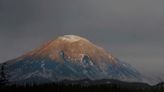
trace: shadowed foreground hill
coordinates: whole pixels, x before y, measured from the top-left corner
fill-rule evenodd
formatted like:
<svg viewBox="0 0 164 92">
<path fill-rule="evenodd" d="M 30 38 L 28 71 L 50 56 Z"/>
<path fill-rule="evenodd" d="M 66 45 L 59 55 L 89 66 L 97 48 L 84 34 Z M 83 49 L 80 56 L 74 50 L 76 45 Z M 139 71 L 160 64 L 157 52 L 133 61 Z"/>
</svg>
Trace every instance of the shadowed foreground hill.
<svg viewBox="0 0 164 92">
<path fill-rule="evenodd" d="M 72 81 L 66 80 L 62 82 L 58 83 L 53 83 L 38 85 L 26 85 L 22 86 L 14 85 L 7 86 L 1 85 L 0 90 L 0 92 L 164 92 L 164 87 L 163 83 L 160 83 L 154 86 L 151 86 L 145 83 L 136 83 L 124 82 L 116 80 L 105 80 L 107 79 L 101 80 L 92 81 L 90 80 L 86 79 L 84 80 L 76 81 Z"/>
</svg>

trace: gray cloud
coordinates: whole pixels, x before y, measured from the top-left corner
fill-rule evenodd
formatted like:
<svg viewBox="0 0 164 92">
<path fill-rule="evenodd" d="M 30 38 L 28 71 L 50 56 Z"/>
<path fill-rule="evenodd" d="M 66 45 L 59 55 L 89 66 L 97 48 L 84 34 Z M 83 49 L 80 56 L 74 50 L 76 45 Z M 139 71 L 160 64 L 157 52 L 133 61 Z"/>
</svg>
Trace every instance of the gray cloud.
<svg viewBox="0 0 164 92">
<path fill-rule="evenodd" d="M 93 42 L 103 47 L 111 52 L 119 58 L 133 65 L 140 70 L 147 72 L 155 73 L 164 74 L 163 69 L 163 57 L 164 53 L 163 49 L 164 45 L 163 37 L 164 31 L 164 14 L 163 5 L 164 1 L 160 0 L 122 0 L 59 0 L 0 0 L 0 44 L 0 61 L 3 62 L 10 59 L 14 58 L 30 50 L 39 46 L 44 42 L 55 38 L 60 35 L 69 34 L 73 34 L 83 36 L 89 39 Z"/>
</svg>

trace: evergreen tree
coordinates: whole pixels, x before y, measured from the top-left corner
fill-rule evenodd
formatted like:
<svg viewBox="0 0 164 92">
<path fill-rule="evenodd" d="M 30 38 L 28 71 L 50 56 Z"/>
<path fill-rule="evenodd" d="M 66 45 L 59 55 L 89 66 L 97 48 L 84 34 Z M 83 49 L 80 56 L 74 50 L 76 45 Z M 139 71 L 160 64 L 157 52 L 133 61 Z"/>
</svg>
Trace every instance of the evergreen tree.
<svg viewBox="0 0 164 92">
<path fill-rule="evenodd" d="M 7 84 L 8 80 L 7 79 L 7 74 L 5 69 L 6 67 L 6 63 L 5 63 L 1 65 L 0 70 L 0 87 L 2 84 L 2 86 Z"/>
</svg>

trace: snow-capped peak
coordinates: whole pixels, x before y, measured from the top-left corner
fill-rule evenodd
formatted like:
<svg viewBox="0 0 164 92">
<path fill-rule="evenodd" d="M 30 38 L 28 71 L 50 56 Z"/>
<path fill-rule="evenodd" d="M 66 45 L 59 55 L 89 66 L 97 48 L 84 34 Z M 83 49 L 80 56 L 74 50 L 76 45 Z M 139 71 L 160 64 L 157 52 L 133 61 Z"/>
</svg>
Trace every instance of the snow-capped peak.
<svg viewBox="0 0 164 92">
<path fill-rule="evenodd" d="M 73 35 L 63 35 L 65 36 L 61 36 L 57 38 L 59 39 L 70 42 L 74 42 L 82 40 L 88 41 L 88 40 L 79 36 Z"/>
<path fill-rule="evenodd" d="M 63 35 L 65 36 L 61 36 L 54 40 L 50 41 L 42 46 L 22 56 L 15 59 L 9 61 L 5 63 L 6 67 L 7 74 L 13 76 L 9 76 L 8 80 L 12 82 L 12 83 L 17 82 L 29 83 L 34 82 L 38 83 L 43 82 L 41 83 L 48 82 L 57 82 L 61 80 L 65 80 L 67 79 L 72 80 L 91 79 L 89 80 L 104 79 L 117 79 L 124 80 L 128 79 L 129 81 L 134 80 L 139 81 L 142 79 L 140 73 L 135 70 L 130 66 L 124 62 L 120 61 L 105 50 L 104 49 L 100 47 L 95 45 L 88 40 L 82 37 L 73 35 Z M 1 69 L 1 64 L 0 67 Z"/>
</svg>

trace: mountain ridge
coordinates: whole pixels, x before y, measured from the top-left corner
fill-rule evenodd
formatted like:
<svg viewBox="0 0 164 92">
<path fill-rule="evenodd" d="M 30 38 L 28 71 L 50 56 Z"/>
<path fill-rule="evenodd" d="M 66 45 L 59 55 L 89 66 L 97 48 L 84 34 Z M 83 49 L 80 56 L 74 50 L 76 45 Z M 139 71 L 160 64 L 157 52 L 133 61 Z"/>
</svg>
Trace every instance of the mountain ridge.
<svg viewBox="0 0 164 92">
<path fill-rule="evenodd" d="M 134 68 L 130 65 L 126 63 L 121 61 L 100 47 L 95 45 L 88 40 L 84 38 L 78 36 L 70 35 L 63 35 L 65 36 L 61 36 L 54 40 L 48 42 L 40 47 L 29 52 L 20 57 L 17 58 L 6 62 L 6 69 L 7 73 L 11 76 L 7 79 L 11 82 L 15 83 L 19 81 L 29 80 L 34 81 L 38 79 L 42 79 L 42 81 L 38 81 L 38 83 L 43 82 L 43 83 L 49 80 L 53 82 L 61 81 L 66 79 L 69 80 L 76 80 L 87 79 L 87 78 L 92 80 L 105 79 L 115 79 L 131 81 L 142 81 L 142 75 Z"/>
</svg>

